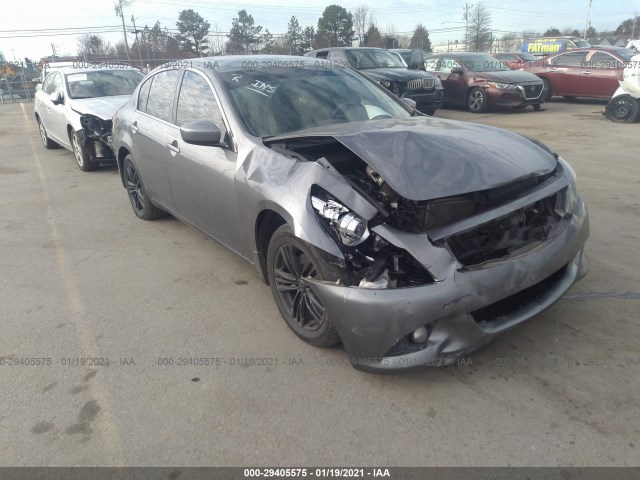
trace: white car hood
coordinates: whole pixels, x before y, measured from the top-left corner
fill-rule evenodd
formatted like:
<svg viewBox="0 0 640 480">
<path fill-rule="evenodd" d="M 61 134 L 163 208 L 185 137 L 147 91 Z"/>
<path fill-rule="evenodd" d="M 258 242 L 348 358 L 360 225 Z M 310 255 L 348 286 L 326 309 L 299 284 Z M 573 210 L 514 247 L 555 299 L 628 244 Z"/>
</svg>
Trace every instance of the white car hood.
<svg viewBox="0 0 640 480">
<path fill-rule="evenodd" d="M 71 99 L 71 108 L 75 111 L 81 114 L 90 114 L 106 120 L 110 120 L 115 112 L 122 106 L 125 104 L 130 97 L 130 95 L 121 95 L 117 96 L 100 97 L 83 99 Z"/>
</svg>

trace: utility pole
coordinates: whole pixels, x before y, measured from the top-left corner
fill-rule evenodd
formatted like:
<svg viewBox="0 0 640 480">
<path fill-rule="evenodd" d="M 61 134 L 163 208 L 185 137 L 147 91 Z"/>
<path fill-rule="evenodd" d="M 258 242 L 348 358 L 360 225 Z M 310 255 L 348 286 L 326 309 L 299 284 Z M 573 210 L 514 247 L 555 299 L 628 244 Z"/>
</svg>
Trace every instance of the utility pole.
<svg viewBox="0 0 640 480">
<path fill-rule="evenodd" d="M 468 51 L 468 21 L 469 9 L 473 7 L 473 4 L 466 4 L 465 2 L 464 10 L 465 30 L 465 51 Z"/>
<path fill-rule="evenodd" d="M 587 16 L 584 33 L 583 38 L 586 39 L 587 37 L 587 31 L 589 27 L 590 21 L 589 16 L 590 18 L 590 12 L 592 4 L 592 0 L 589 0 L 589 4 Z"/>
<path fill-rule="evenodd" d="M 52 43 L 51 42 L 52 54 L 52 62 L 55 62 L 56 54 L 56 48 L 54 44 Z"/>
<path fill-rule="evenodd" d="M 144 67 L 141 51 L 140 43 L 138 37 L 138 31 L 135 24 L 135 19 L 133 15 L 132 15 L 131 19 L 133 26 L 133 33 L 135 34 L 136 42 L 138 48 L 140 63 L 141 67 L 145 68 Z"/>
<path fill-rule="evenodd" d="M 631 39 L 632 41 L 635 37 L 635 33 L 636 25 L 638 14 L 637 12 L 634 12 L 634 15 L 632 27 Z"/>
<path fill-rule="evenodd" d="M 127 61 L 130 62 L 130 56 L 128 43 L 126 30 L 124 18 L 123 7 L 123 0 L 118 0 L 118 4 L 115 7 L 116 11 L 116 15 L 121 17 L 123 30 L 124 39 L 127 58 Z"/>
</svg>

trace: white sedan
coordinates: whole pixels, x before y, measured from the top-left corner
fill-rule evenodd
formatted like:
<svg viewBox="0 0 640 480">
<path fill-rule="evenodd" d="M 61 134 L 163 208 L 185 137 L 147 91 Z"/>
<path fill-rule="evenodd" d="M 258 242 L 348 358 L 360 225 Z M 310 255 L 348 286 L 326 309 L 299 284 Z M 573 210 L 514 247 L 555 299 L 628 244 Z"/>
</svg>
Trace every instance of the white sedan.
<svg viewBox="0 0 640 480">
<path fill-rule="evenodd" d="M 35 116 L 38 123 L 42 141 L 47 150 L 61 146 L 73 152 L 79 168 L 84 171 L 90 171 L 99 167 L 101 161 L 113 159 L 113 153 L 107 140 L 112 128 L 111 119 L 113 115 L 128 99 L 144 76 L 140 71 L 130 67 L 118 68 L 67 68 L 57 69 L 48 74 L 35 96 Z"/>
</svg>

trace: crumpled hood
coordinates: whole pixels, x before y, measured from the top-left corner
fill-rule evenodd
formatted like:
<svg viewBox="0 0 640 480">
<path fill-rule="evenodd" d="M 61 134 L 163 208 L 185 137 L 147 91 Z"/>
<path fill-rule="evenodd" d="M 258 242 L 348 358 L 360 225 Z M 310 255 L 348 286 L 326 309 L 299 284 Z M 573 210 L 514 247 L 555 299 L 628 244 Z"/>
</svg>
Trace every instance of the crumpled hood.
<svg viewBox="0 0 640 480">
<path fill-rule="evenodd" d="M 71 108 L 81 114 L 91 114 L 105 120 L 110 120 L 118 109 L 125 104 L 130 97 L 130 95 L 121 95 L 117 96 L 111 96 L 81 99 L 71 99 Z"/>
<path fill-rule="evenodd" d="M 403 68 L 377 68 L 373 69 L 367 69 L 359 70 L 359 72 L 375 81 L 380 81 L 384 80 L 398 82 L 406 82 L 411 79 L 418 78 L 433 78 L 432 75 L 422 71 L 410 70 Z"/>
<path fill-rule="evenodd" d="M 501 129 L 466 122 L 420 117 L 347 123 L 309 129 L 265 140 L 269 142 L 303 137 L 333 137 L 357 155 L 379 173 L 382 177 L 397 193 L 410 200 L 422 201 L 484 190 L 505 185 L 520 180 L 549 173 L 557 167 L 557 161 L 552 154 L 520 135 Z"/>
<path fill-rule="evenodd" d="M 517 70 L 511 70 L 509 71 L 485 72 L 471 74 L 475 77 L 479 77 L 487 79 L 487 80 L 502 83 L 510 83 L 515 84 L 520 83 L 531 82 L 542 83 L 541 79 L 535 75 L 529 72 Z"/>
</svg>

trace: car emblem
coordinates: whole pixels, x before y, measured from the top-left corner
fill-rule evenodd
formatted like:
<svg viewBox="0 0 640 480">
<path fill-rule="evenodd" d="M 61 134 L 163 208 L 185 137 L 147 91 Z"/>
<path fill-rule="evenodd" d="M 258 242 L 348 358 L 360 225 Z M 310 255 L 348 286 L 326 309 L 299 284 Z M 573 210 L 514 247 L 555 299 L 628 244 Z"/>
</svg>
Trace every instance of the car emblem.
<svg viewBox="0 0 640 480">
<path fill-rule="evenodd" d="M 535 92 L 535 86 L 531 86 L 530 89 L 531 92 Z"/>
</svg>

